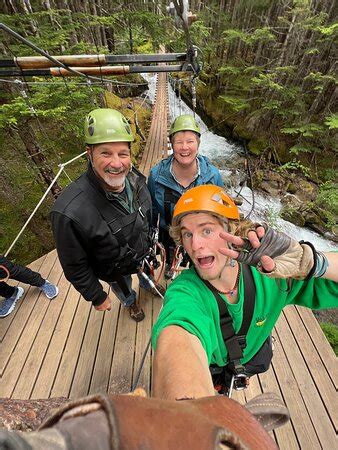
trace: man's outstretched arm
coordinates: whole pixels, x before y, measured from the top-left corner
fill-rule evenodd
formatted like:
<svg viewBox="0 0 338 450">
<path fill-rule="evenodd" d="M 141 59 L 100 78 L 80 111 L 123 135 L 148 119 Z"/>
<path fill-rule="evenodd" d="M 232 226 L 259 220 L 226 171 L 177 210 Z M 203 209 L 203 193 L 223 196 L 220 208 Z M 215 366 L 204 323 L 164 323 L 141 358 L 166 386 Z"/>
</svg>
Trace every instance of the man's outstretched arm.
<svg viewBox="0 0 338 450">
<path fill-rule="evenodd" d="M 198 338 L 179 326 L 171 325 L 164 329 L 158 338 L 154 361 L 154 372 L 153 395 L 155 397 L 170 400 L 189 398 L 196 398 L 215 395 L 213 384 L 208 365 L 207 356 Z"/>
</svg>

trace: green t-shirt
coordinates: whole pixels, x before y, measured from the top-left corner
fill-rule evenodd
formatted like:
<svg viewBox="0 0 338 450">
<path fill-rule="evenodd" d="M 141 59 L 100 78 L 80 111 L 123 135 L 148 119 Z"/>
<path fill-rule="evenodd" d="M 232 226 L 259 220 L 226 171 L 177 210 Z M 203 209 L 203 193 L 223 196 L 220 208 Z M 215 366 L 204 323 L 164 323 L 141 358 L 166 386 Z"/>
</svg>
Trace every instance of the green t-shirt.
<svg viewBox="0 0 338 450">
<path fill-rule="evenodd" d="M 152 342 L 155 349 L 159 334 L 166 327 L 170 325 L 179 325 L 190 333 L 198 337 L 207 354 L 209 364 L 225 365 L 227 360 L 227 351 L 223 340 L 219 322 L 219 312 L 217 303 L 213 294 L 198 276 L 193 267 L 182 272 L 179 277 L 172 282 L 166 292 L 163 308 L 153 328 L 152 335 Z M 292 287 L 288 290 L 287 281 L 271 279 L 259 273 L 255 268 L 251 267 L 256 290 L 255 306 L 252 321 L 247 333 L 247 345 L 243 352 L 242 363 L 246 363 L 256 354 L 270 334 L 284 306 L 291 304 L 304 306 L 314 309 L 338 307 L 338 283 L 320 278 L 307 281 L 299 280 L 292 280 Z M 225 295 L 220 294 L 227 304 L 228 310 L 232 318 L 235 332 L 239 330 L 242 322 L 244 293 L 243 273 L 241 273 L 238 292 L 238 301 L 235 305 L 228 302 Z"/>
</svg>

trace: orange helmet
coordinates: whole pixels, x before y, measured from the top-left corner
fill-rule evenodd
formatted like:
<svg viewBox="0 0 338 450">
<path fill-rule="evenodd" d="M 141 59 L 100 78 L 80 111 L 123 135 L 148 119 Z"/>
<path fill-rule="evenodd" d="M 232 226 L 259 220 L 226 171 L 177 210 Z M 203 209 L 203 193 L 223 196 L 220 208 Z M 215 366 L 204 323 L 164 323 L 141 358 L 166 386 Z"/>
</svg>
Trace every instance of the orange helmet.
<svg viewBox="0 0 338 450">
<path fill-rule="evenodd" d="M 238 220 L 240 218 L 238 209 L 231 197 L 229 197 L 221 187 L 213 185 L 200 185 L 186 191 L 180 198 L 176 204 L 173 215 L 172 224 L 174 226 L 178 225 L 179 219 L 184 215 L 188 213 L 205 212 L 215 214 L 224 218 Z"/>
</svg>

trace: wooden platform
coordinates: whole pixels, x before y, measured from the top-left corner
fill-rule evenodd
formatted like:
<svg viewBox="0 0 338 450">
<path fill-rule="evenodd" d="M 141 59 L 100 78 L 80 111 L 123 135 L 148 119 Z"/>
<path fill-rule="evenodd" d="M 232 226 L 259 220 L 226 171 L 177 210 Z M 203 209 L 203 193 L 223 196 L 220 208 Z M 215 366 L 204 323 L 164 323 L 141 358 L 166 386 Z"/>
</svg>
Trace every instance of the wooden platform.
<svg viewBox="0 0 338 450">
<path fill-rule="evenodd" d="M 100 313 L 85 302 L 65 278 L 55 250 L 30 264 L 31 268 L 38 271 L 52 282 L 58 285 L 60 292 L 57 298 L 51 301 L 47 300 L 37 288 L 24 285 L 25 294 L 12 314 L 0 321 L 0 396 L 21 399 L 63 396 L 73 398 L 99 392 L 125 393 L 130 390 L 138 370 L 142 356 L 161 305 L 161 300 L 157 297 L 141 295 L 140 301 L 146 315 L 144 322 L 136 324 L 115 298 L 111 312 Z M 290 423 L 276 431 L 273 435 L 281 449 L 337 449 L 336 435 L 338 420 L 337 398 L 338 370 L 337 360 L 311 311 L 298 307 L 287 307 L 282 315 L 273 333 L 276 340 L 272 368 L 265 374 L 251 379 L 250 386 L 246 391 L 236 392 L 234 398 L 243 403 L 262 392 L 276 392 L 283 398 L 290 411 L 291 417 Z M 165 74 L 160 74 L 159 83 L 165 82 L 157 95 L 161 97 L 161 105 L 155 108 L 151 132 L 152 138 L 143 157 L 141 170 L 147 171 L 166 151 L 167 120 Z M 146 358 L 139 384 L 149 393 L 151 385 L 151 350 Z M 135 289 L 139 289 L 135 280 Z"/>
</svg>

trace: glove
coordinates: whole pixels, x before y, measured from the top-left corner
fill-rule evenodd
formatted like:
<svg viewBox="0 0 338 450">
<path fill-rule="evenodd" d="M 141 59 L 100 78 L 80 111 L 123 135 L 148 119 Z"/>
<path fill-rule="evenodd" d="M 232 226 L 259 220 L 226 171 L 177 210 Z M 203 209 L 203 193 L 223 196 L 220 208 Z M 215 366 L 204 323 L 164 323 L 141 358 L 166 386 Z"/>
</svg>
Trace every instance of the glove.
<svg viewBox="0 0 338 450">
<path fill-rule="evenodd" d="M 247 238 L 243 238 L 245 242 L 243 247 L 233 247 L 239 254 L 237 261 L 254 266 L 263 274 L 271 278 L 287 278 L 304 279 L 311 273 L 314 265 L 314 254 L 310 245 L 300 243 L 281 232 L 274 230 L 266 224 L 260 225 L 255 224 L 256 228 L 261 225 L 265 230 L 265 234 L 260 240 L 261 245 L 257 248 L 253 248 Z M 275 264 L 274 270 L 270 272 L 265 272 L 261 264 L 261 256 L 266 255 L 273 259 Z"/>
<path fill-rule="evenodd" d="M 132 395 L 112 395 L 108 396 L 98 395 L 72 401 L 57 411 L 45 421 L 38 431 L 23 433 L 0 431 L 0 448 L 11 450 L 90 450 L 94 449 L 107 450 L 138 450 L 142 449 L 155 450 L 193 450 L 197 449 L 210 450 L 220 449 L 222 443 L 227 443 L 232 448 L 268 450 L 277 450 L 277 446 L 266 431 L 285 423 L 289 416 L 287 409 L 275 396 L 267 398 L 264 393 L 249 405 L 257 419 L 245 408 L 233 400 L 223 396 L 206 397 L 194 400 L 169 401 Z"/>
</svg>

